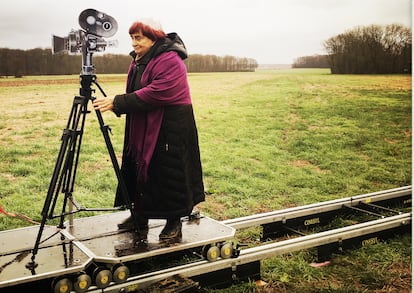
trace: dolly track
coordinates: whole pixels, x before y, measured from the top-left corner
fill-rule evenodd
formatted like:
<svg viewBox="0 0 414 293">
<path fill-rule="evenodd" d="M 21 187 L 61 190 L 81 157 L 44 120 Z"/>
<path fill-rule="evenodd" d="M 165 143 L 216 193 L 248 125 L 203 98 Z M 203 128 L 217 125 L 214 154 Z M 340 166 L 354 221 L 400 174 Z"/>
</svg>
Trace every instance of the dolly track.
<svg viewBox="0 0 414 293">
<path fill-rule="evenodd" d="M 402 229 L 409 229 L 411 225 L 411 212 L 400 212 L 384 207 L 384 211 L 392 211 L 395 215 L 387 216 L 380 216 L 376 219 L 340 228 L 325 231 L 308 235 L 300 236 L 285 240 L 261 244 L 250 248 L 242 249 L 238 257 L 226 259 L 220 259 L 214 262 L 204 260 L 144 274 L 132 277 L 125 283 L 108 287 L 104 292 L 119 292 L 127 288 L 144 288 L 150 285 L 178 274 L 184 276 L 196 279 L 200 276 L 219 271 L 232 271 L 232 279 L 238 279 L 238 268 L 244 265 L 259 262 L 264 259 L 291 252 L 317 247 L 322 247 L 332 245 L 342 245 L 348 241 L 368 237 L 367 243 L 375 239 L 377 234 Z M 298 218 L 304 219 L 308 218 L 315 219 L 316 215 L 324 214 L 358 206 L 362 204 L 367 204 L 382 208 L 376 203 L 392 202 L 401 200 L 407 204 L 411 205 L 411 186 L 399 188 L 341 199 L 304 206 L 223 221 L 222 223 L 238 229 L 248 228 L 259 225 L 273 224 L 279 222 L 283 224 Z M 98 288 L 87 292 L 101 292 Z"/>
<path fill-rule="evenodd" d="M 133 272 L 123 283 L 111 282 L 104 290 L 92 285 L 85 292 L 136 292 L 136 290 L 156 285 L 163 280 L 167 280 L 179 275 L 191 281 L 197 286 L 197 282 L 202 286 L 213 286 L 227 284 L 237 281 L 260 276 L 260 260 L 291 252 L 313 248 L 318 248 L 318 257 L 328 257 L 337 250 L 352 248 L 356 243 L 357 246 L 374 244 L 396 233 L 404 233 L 411 232 L 411 202 L 412 186 L 408 186 L 399 188 L 291 208 L 218 222 L 224 227 L 229 226 L 236 230 L 236 234 L 244 229 L 262 227 L 263 231 L 261 242 L 253 242 L 250 247 L 243 247 L 233 244 L 232 258 L 217 258 L 210 262 L 198 254 L 197 249 L 186 251 L 193 254 L 193 261 L 147 271 L 140 271 L 140 264 L 133 261 L 125 263 Z M 55 271 L 50 277 L 42 279 L 43 275 L 26 276 L 25 280 L 17 278 L 0 283 L 0 292 L 8 292 L 15 289 L 20 285 L 38 288 L 42 291 L 48 291 L 54 278 L 62 277 L 77 273 L 79 269 L 75 266 L 61 272 Z M 332 228 L 329 224 L 333 218 L 346 218 L 357 215 L 350 225 Z M 68 241 L 76 239 L 64 230 L 61 232 L 66 235 Z M 80 241 L 76 241 L 80 249 L 84 251 L 88 250 Z M 84 264 L 90 264 L 94 259 L 87 259 Z M 161 260 L 165 261 L 165 255 L 161 255 Z M 91 266 L 98 265 L 99 261 L 91 264 Z M 54 241 L 54 245 L 62 241 Z M 50 234 L 55 230 L 51 229 Z M 10 261 L 4 264 L 9 265 Z"/>
</svg>

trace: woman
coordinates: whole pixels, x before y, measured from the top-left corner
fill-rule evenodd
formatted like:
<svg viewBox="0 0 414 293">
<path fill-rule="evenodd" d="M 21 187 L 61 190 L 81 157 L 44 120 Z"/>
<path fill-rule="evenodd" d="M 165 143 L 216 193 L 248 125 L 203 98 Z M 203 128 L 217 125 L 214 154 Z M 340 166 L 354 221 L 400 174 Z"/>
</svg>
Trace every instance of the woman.
<svg viewBox="0 0 414 293">
<path fill-rule="evenodd" d="M 128 73 L 126 94 L 117 95 L 113 98 L 97 98 L 94 102 L 94 108 L 103 112 L 111 110 L 118 116 L 126 114 L 125 138 L 121 170 L 137 216 L 141 239 L 146 239 L 148 231 L 148 218 L 167 219 L 166 224 L 159 237 L 161 241 L 180 241 L 182 236 L 180 217 L 190 215 L 194 206 L 205 200 L 197 132 L 185 65 L 183 61 L 187 56 L 186 48 L 176 33 L 165 34 L 159 25 L 153 22 L 138 21 L 132 24 L 129 30 L 134 51 L 129 54 L 133 57 Z M 132 217 L 117 226 L 122 229 L 128 229 L 135 226 Z M 118 187 L 114 206 L 126 205 Z"/>
</svg>

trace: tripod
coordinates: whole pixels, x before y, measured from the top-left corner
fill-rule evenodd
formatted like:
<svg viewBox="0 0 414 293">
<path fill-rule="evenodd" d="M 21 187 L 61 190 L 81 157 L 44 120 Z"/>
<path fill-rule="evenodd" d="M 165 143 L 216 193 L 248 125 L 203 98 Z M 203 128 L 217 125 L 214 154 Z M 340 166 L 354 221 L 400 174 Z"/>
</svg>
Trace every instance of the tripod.
<svg viewBox="0 0 414 293">
<path fill-rule="evenodd" d="M 105 98 L 106 95 L 96 80 L 96 76 L 93 72 L 92 57 L 93 52 L 88 50 L 88 48 L 84 48 L 83 53 L 83 62 L 82 73 L 80 76 L 80 95 L 74 97 L 72 106 L 66 127 L 63 131 L 61 140 L 62 142 L 42 211 L 42 218 L 37 236 L 32 253 L 31 261 L 25 266 L 29 269 L 33 271 L 36 266 L 35 258 L 38 252 L 42 236 L 47 219 L 60 217 L 60 222 L 57 228 L 64 228 L 64 217 L 80 211 L 103 211 L 118 210 L 121 208 L 91 209 L 83 208 L 75 201 L 72 195 L 75 181 L 86 117 L 89 112 L 88 105 L 89 101 L 93 100 L 92 94 L 95 90 L 91 88 L 92 84 L 96 85 Z M 131 212 L 131 216 L 136 220 L 136 216 L 123 178 L 118 163 L 109 135 L 110 130 L 109 126 L 105 125 L 100 110 L 95 110 L 100 127 L 102 133 L 118 180 L 118 184 L 126 206 Z M 60 192 L 64 193 L 62 210 L 60 214 L 54 215 L 57 200 Z M 69 212 L 66 211 L 67 202 L 71 203 Z M 135 231 L 139 232 L 139 227 L 135 224 Z M 72 211 L 72 205 L 76 207 L 76 211 Z"/>
</svg>

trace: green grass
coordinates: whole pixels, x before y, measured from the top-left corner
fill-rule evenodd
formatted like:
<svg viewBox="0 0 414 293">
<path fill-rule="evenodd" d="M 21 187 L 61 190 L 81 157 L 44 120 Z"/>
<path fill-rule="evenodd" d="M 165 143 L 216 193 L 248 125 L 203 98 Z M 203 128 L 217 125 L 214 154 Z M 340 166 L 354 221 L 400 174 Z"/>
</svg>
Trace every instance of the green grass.
<svg viewBox="0 0 414 293">
<path fill-rule="evenodd" d="M 198 128 L 207 199 L 199 206 L 204 214 L 219 220 L 409 185 L 412 177 L 411 128 L 411 75 L 332 75 L 326 70 L 306 70 L 290 70 L 260 71 L 252 73 L 214 73 L 190 74 L 189 78 Z M 0 101 L 3 106 L 0 123 L 0 203 L 6 211 L 20 213 L 38 221 L 58 153 L 62 131 L 65 127 L 74 95 L 78 95 L 78 76 L 43 77 L 0 80 Z M 410 269 L 411 259 L 410 235 L 397 240 L 356 251 L 344 256 L 337 256 L 330 267 L 315 270 L 307 265 L 314 257 L 312 251 L 301 252 L 264 261 L 262 276 L 271 288 L 280 292 L 395 292 L 405 292 L 397 281 L 411 281 Z M 74 195 L 77 200 L 87 207 L 111 207 L 117 182 L 94 113 L 88 115 Z M 113 128 L 111 138 L 119 158 L 122 150 L 124 120 L 115 117 L 112 113 L 104 113 L 104 121 Z M 108 95 L 123 93 L 125 86 L 125 75 L 99 75 L 100 84 Z M 0 231 L 30 225 L 19 219 L 0 215 Z M 233 288 L 228 292 L 270 292 L 251 283 Z"/>
<path fill-rule="evenodd" d="M 256 211 L 277 209 L 292 205 L 299 205 L 410 184 L 411 176 L 411 95 L 409 78 L 398 76 L 336 76 L 327 74 L 323 71 L 289 71 L 264 75 L 262 80 L 246 82 L 238 87 L 219 94 L 206 96 L 196 100 L 202 148 L 203 161 L 205 169 L 207 189 L 216 202 L 222 203 L 223 217 L 238 217 Z M 240 81 L 246 76 L 239 75 Z"/>
</svg>

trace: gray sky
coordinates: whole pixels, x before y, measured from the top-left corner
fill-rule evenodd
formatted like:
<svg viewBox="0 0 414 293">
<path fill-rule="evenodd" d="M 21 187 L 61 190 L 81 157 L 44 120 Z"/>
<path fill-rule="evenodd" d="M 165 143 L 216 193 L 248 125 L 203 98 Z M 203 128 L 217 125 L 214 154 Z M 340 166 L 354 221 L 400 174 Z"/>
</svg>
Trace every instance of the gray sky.
<svg viewBox="0 0 414 293">
<path fill-rule="evenodd" d="M 177 32 L 185 43 L 190 54 L 212 54 L 220 56 L 226 55 L 253 58 L 261 64 L 291 64 L 297 57 L 324 53 L 323 42 L 329 38 L 360 25 L 383 24 L 397 23 L 411 27 L 411 0 L 237 0 L 148 0 L 142 1 L 132 0 L 3 0 L 0 9 L 0 47 L 26 49 L 51 47 L 51 38 L 52 34 L 63 37 L 67 36 L 71 29 L 79 30 L 78 16 L 84 9 L 93 8 L 112 16 L 118 21 L 118 33 L 110 39 L 117 39 L 119 44 L 117 48 L 107 48 L 105 53 L 126 54 L 131 50 L 128 29 L 132 22 L 141 18 L 150 17 L 159 20 L 165 32 Z"/>
</svg>

